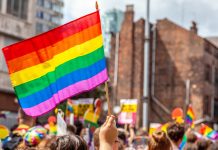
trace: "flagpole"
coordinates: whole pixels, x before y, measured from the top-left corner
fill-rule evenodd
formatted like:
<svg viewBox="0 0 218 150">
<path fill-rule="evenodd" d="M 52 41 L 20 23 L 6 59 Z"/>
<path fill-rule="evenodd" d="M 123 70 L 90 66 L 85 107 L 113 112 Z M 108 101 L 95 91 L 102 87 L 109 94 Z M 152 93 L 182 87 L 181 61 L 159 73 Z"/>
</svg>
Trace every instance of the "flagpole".
<svg viewBox="0 0 218 150">
<path fill-rule="evenodd" d="M 110 117 L 111 113 L 111 105 L 109 97 L 108 86 L 107 80 L 105 83 L 105 88 L 106 96 L 108 107 L 108 114 Z M 95 6 L 97 11 L 98 10 L 99 10 L 98 2 L 96 1 Z"/>
<path fill-rule="evenodd" d="M 108 107 L 108 114 L 110 117 L 111 113 L 111 105 L 109 97 L 108 86 L 107 80 L 105 83 L 105 88 L 106 96 Z"/>
</svg>

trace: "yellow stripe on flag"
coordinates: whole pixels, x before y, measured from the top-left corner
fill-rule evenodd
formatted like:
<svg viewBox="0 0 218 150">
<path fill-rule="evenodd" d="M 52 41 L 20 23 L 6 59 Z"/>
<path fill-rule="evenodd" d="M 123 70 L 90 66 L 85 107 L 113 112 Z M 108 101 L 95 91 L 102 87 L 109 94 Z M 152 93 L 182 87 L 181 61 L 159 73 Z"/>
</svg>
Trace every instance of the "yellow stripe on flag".
<svg viewBox="0 0 218 150">
<path fill-rule="evenodd" d="M 56 67 L 68 61 L 80 56 L 86 55 L 94 51 L 99 48 L 103 45 L 103 39 L 101 34 L 100 36 L 99 36 L 80 45 L 78 45 L 69 49 L 64 52 L 57 55 L 52 59 L 48 61 L 38 65 L 30 67 L 20 71 L 10 74 L 10 76 L 12 83 L 13 86 L 17 86 L 19 85 L 38 78 L 50 72 L 54 71 Z"/>
</svg>

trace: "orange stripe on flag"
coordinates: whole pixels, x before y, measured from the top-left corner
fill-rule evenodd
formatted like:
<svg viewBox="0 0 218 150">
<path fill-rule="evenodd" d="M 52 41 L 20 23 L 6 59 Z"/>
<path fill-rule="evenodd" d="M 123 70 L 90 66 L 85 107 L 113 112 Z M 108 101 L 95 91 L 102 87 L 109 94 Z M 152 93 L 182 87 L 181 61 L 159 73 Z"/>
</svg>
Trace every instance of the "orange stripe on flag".
<svg viewBox="0 0 218 150">
<path fill-rule="evenodd" d="M 101 34 L 101 32 L 100 23 L 97 24 L 86 29 L 82 31 L 60 41 L 51 46 L 38 50 L 38 52 L 36 52 L 37 51 L 25 55 L 14 59 L 9 61 L 8 62 L 9 73 L 11 74 L 24 69 L 27 68 L 31 67 L 49 60 L 53 58 L 54 56 L 63 52 L 67 50 L 71 47 L 81 44 L 94 38 Z M 24 62 L 26 63 L 21 63 Z"/>
</svg>

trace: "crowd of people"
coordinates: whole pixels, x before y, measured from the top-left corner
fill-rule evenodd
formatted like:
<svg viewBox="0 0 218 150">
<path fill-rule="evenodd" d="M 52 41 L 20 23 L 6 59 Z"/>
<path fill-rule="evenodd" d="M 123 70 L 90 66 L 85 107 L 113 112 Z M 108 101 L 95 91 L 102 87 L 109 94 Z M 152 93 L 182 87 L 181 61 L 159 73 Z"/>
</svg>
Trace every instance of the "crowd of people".
<svg viewBox="0 0 218 150">
<path fill-rule="evenodd" d="M 141 129 L 136 129 L 134 125 L 126 125 L 121 127 L 117 127 L 116 120 L 115 116 L 112 115 L 107 117 L 104 123 L 100 127 L 95 129 L 92 137 L 91 142 L 85 137 L 85 133 L 86 129 L 84 125 L 81 121 L 77 120 L 73 125 L 67 125 L 67 133 L 61 136 L 57 136 L 56 133 L 50 131 L 44 127 L 38 125 L 31 128 L 26 129 L 25 125 L 19 126 L 13 129 L 9 140 L 2 142 L 2 148 L 6 150 L 10 150 L 14 149 L 21 150 L 37 150 L 35 149 L 44 150 L 89 150 L 87 149 L 94 150 L 178 150 L 182 149 L 187 150 L 218 150 L 218 143 L 209 139 L 197 136 L 193 129 L 189 128 L 183 123 L 179 123 L 175 121 L 169 122 L 165 132 L 159 128 L 149 135 L 147 132 Z M 181 148 L 181 144 L 183 143 L 184 135 L 187 139 L 186 140 L 185 146 Z"/>
</svg>

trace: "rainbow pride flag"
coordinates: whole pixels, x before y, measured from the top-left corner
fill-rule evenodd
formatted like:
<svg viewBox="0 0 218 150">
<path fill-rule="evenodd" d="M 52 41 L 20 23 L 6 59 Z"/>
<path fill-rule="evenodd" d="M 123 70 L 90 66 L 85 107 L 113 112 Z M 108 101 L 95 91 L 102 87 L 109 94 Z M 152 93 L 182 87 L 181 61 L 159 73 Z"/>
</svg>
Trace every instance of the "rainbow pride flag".
<svg viewBox="0 0 218 150">
<path fill-rule="evenodd" d="M 194 113 L 191 105 L 189 105 L 187 112 L 186 119 L 186 123 L 190 125 L 192 129 L 193 127 L 194 129 L 194 125 L 195 115 Z"/>
<path fill-rule="evenodd" d="M 217 132 L 208 126 L 204 124 L 201 125 L 200 133 L 204 136 L 212 140 L 218 140 L 218 132 Z"/>
<path fill-rule="evenodd" d="M 187 142 L 187 138 L 186 133 L 183 137 L 181 144 L 179 146 L 179 150 L 183 150 Z"/>
<path fill-rule="evenodd" d="M 87 15 L 54 29 L 42 34 L 7 47 L 3 48 L 3 53 L 5 57 L 9 72 L 11 81 L 19 101 L 20 105 L 26 114 L 32 116 L 39 116 L 46 113 L 54 108 L 58 104 L 68 98 L 86 91 L 92 90 L 94 88 L 107 80 L 108 78 L 104 53 L 103 40 L 101 31 L 101 27 L 99 11 Z"/>
</svg>

